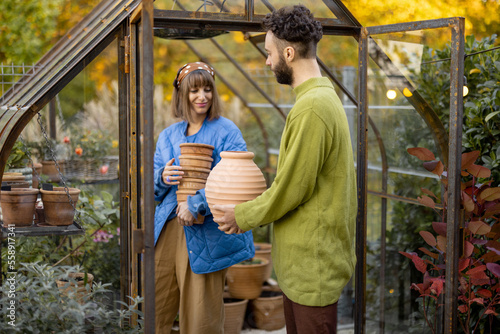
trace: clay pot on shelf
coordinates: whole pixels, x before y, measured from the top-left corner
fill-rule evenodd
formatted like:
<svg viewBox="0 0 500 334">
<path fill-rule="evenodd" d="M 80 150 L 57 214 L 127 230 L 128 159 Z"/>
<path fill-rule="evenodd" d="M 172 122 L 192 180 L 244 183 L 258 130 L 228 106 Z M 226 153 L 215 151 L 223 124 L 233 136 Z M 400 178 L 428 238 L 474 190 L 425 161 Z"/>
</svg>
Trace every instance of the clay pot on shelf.
<svg viewBox="0 0 500 334">
<path fill-rule="evenodd" d="M 254 243 L 255 251 L 255 256 L 259 258 L 263 258 L 269 261 L 267 268 L 265 277 L 265 281 L 269 279 L 271 276 L 273 267 L 272 264 L 271 252 L 272 246 L 270 243 Z"/>
<path fill-rule="evenodd" d="M 243 299 L 253 299 L 258 298 L 261 293 L 263 284 L 265 280 L 265 276 L 268 262 L 266 259 L 254 258 L 253 259 L 244 261 L 229 267 L 226 277 L 228 288 L 231 297 Z"/>
<path fill-rule="evenodd" d="M 236 151 L 223 151 L 221 154 L 221 160 L 213 169 L 210 173 L 205 188 L 205 192 L 208 204 L 214 217 L 219 218 L 223 215 L 222 212 L 213 209 L 213 205 L 226 204 L 239 204 L 254 199 L 267 189 L 266 181 L 260 169 L 253 161 L 254 156 L 254 152 Z"/>
<path fill-rule="evenodd" d="M 54 187 L 53 190 L 40 190 L 44 209 L 45 223 L 49 225 L 60 226 L 67 226 L 72 224 L 74 219 L 75 209 L 71 204 L 69 200 L 68 195 L 64 187 Z M 80 189 L 74 188 L 68 188 L 68 191 L 75 206 L 77 205 Z"/>
<path fill-rule="evenodd" d="M 41 177 L 42 171 L 42 164 L 40 163 L 34 163 L 32 167 L 32 187 L 34 188 L 38 188 L 39 184 L 39 178 Z"/>
<path fill-rule="evenodd" d="M 245 315 L 246 308 L 248 303 L 248 299 L 238 299 L 236 298 L 224 297 L 224 308 L 225 312 L 224 331 L 225 334 L 239 334 L 243 326 Z"/>
<path fill-rule="evenodd" d="M 42 174 L 46 175 L 47 176 L 49 181 L 52 182 L 59 182 L 61 181 L 61 177 L 58 171 L 54 161 L 46 160 L 48 161 L 42 161 Z M 61 173 L 65 173 L 62 169 L 62 165 L 60 163 L 59 165 Z"/>
<path fill-rule="evenodd" d="M 6 190 L 1 191 L 0 197 L 4 226 L 7 226 L 11 224 L 18 227 L 27 226 L 31 226 L 33 222 L 35 210 L 35 204 L 39 191 L 38 189 L 26 188 L 12 188 L 10 191 Z"/>
<path fill-rule="evenodd" d="M 21 174 L 23 173 L 9 172 L 5 172 L 3 175 L 2 179 L 2 183 L 11 187 L 12 188 L 29 188 L 29 183 L 26 179 L 24 175 Z"/>
<path fill-rule="evenodd" d="M 179 145 L 180 147 L 181 155 L 201 155 L 209 157 L 212 157 L 214 146 L 208 144 L 194 143 L 183 143 Z"/>
</svg>

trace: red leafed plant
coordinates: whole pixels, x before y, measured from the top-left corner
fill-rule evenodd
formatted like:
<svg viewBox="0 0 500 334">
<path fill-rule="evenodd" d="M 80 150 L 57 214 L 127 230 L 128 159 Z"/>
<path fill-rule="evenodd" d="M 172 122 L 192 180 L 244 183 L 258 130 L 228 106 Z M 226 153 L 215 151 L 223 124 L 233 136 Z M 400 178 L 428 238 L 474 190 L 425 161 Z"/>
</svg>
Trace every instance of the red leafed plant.
<svg viewBox="0 0 500 334">
<path fill-rule="evenodd" d="M 488 168 L 474 164 L 479 156 L 479 150 L 462 154 L 461 211 L 463 215 L 463 221 L 461 225 L 461 254 L 459 260 L 459 286 L 458 299 L 459 323 L 464 333 L 475 333 L 477 329 L 483 331 L 488 322 L 490 333 L 493 333 L 493 320 L 499 315 L 500 298 L 500 227 L 498 223 L 500 211 L 500 187 L 492 187 L 491 172 Z M 443 202 L 429 190 L 422 188 L 424 194 L 417 199 L 421 204 L 434 209 L 441 216 L 441 221 L 432 223 L 435 234 L 421 230 L 420 235 L 430 248 L 418 248 L 424 254 L 420 256 L 414 252 L 399 252 L 403 255 L 411 259 L 417 270 L 423 273 L 423 283 L 412 283 L 411 288 L 417 291 L 422 299 L 424 318 L 433 333 L 437 330 L 437 313 L 442 304 L 440 296 L 444 291 L 446 251 L 446 220 L 448 180 L 444 165 L 436 159 L 432 152 L 424 148 L 411 148 L 406 151 L 424 162 L 423 167 L 438 176 L 444 188 Z M 434 318 L 429 312 L 434 308 Z"/>
</svg>

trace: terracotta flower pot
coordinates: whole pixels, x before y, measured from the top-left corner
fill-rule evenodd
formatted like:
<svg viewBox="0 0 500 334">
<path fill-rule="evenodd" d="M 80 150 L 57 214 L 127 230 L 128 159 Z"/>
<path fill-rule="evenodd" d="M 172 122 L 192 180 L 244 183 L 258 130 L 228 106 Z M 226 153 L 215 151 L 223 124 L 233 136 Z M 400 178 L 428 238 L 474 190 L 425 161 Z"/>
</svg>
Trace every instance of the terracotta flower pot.
<svg viewBox="0 0 500 334">
<path fill-rule="evenodd" d="M 4 225 L 12 224 L 16 226 L 28 226 L 32 225 L 35 211 L 35 204 L 39 191 L 38 189 L 26 188 L 13 188 L 9 191 L 2 191 L 0 195 L 1 197 L 1 205 Z"/>
<path fill-rule="evenodd" d="M 221 160 L 211 171 L 206 183 L 205 190 L 207 201 L 214 218 L 221 218 L 222 212 L 213 209 L 213 205 L 224 204 L 239 204 L 254 199 L 267 189 L 265 178 L 257 165 L 253 162 L 254 153 L 250 152 L 234 151 L 225 151 L 221 153 Z"/>
<path fill-rule="evenodd" d="M 270 331 L 277 330 L 283 328 L 285 325 L 284 309 L 282 291 L 262 291 L 261 295 L 256 299 L 252 300 L 251 304 L 249 307 L 250 313 L 247 319 L 250 325 L 259 329 Z"/>
<path fill-rule="evenodd" d="M 242 328 L 245 316 L 245 313 L 248 302 L 248 300 L 246 299 L 224 298 L 225 321 L 224 322 L 224 334 L 239 334 Z"/>
<path fill-rule="evenodd" d="M 33 169 L 32 174 L 32 187 L 34 188 L 38 188 L 39 184 L 39 179 L 42 173 L 42 164 L 40 163 L 34 163 L 32 169 Z"/>
<path fill-rule="evenodd" d="M 77 273 L 68 273 L 69 278 L 76 281 L 76 285 L 74 282 L 67 280 L 55 280 L 61 294 L 69 296 L 72 291 L 74 297 L 81 303 L 85 303 L 85 297 L 88 293 L 92 287 L 92 284 L 94 277 L 92 274 L 79 272 Z M 87 276 L 87 281 L 85 286 L 85 276 Z"/>
<path fill-rule="evenodd" d="M 273 267 L 272 264 L 272 260 L 271 253 L 272 245 L 269 243 L 254 243 L 255 249 L 255 256 L 259 258 L 263 258 L 269 261 L 267 268 L 265 277 L 265 281 L 271 277 Z"/>
<path fill-rule="evenodd" d="M 210 157 L 212 157 L 214 146 L 208 144 L 192 143 L 183 143 L 178 146 L 180 146 L 180 150 L 182 155 L 202 155 Z"/>
<path fill-rule="evenodd" d="M 213 159 L 211 157 L 200 155 L 180 155 L 179 158 L 180 166 L 185 167 L 189 167 L 202 168 L 209 169 L 211 168 Z"/>
<path fill-rule="evenodd" d="M 182 170 L 184 173 L 183 177 L 188 178 L 192 178 L 207 179 L 211 170 L 208 168 L 185 167 L 184 165 Z"/>
<path fill-rule="evenodd" d="M 55 165 L 55 161 L 42 161 L 42 174 L 46 175 L 48 178 L 50 182 L 57 182 L 61 181 L 61 177 Z M 59 164 L 60 169 L 61 173 L 65 173 L 62 169 L 62 164 Z"/>
<path fill-rule="evenodd" d="M 258 298 L 261 293 L 263 284 L 265 277 L 268 261 L 265 259 L 254 258 L 253 260 L 260 260 L 260 263 L 251 263 L 257 261 L 244 261 L 229 267 L 226 277 L 229 292 L 232 297 L 243 299 L 253 299 Z"/>
<path fill-rule="evenodd" d="M 202 189 L 205 187 L 206 180 L 197 178 L 189 178 L 183 177 L 180 181 L 179 187 L 178 185 L 179 190 L 190 190 L 194 191 L 195 194 L 197 190 Z"/>
<path fill-rule="evenodd" d="M 73 222 L 75 211 L 69 200 L 68 195 L 64 187 L 54 187 L 53 190 L 40 190 L 42 195 L 41 196 L 44 208 L 45 222 L 50 225 L 63 226 L 71 225 Z M 80 190 L 76 188 L 68 188 L 69 193 L 74 204 L 76 207 Z"/>
</svg>

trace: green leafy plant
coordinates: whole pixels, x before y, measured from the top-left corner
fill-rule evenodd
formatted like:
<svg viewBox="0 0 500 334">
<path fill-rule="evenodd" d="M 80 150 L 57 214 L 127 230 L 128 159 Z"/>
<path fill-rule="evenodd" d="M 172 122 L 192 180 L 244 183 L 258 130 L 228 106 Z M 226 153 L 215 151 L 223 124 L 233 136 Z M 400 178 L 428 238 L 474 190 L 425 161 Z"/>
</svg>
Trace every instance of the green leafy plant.
<svg viewBox="0 0 500 334">
<path fill-rule="evenodd" d="M 6 171 L 10 168 L 22 168 L 26 166 L 28 162 L 29 159 L 27 154 L 26 153 L 26 149 L 23 144 L 20 140 L 17 140 L 14 145 L 8 158 L 6 165 Z"/>
<path fill-rule="evenodd" d="M 464 111 L 462 145 L 464 153 L 476 150 L 480 151 L 481 164 L 490 169 L 492 173 L 493 184 L 497 186 L 500 182 L 500 64 L 500 49 L 495 49 L 497 37 L 495 34 L 477 41 L 473 35 L 465 37 L 465 52 L 468 56 L 464 60 L 464 75 L 468 92 L 464 99 Z M 451 48 L 448 46 L 442 50 L 436 50 L 426 47 L 422 55 L 422 66 L 419 73 L 412 78 L 418 86 L 419 91 L 437 113 L 446 127 L 448 126 L 449 117 L 450 75 L 450 62 Z"/>
<path fill-rule="evenodd" d="M 459 323 L 464 333 L 473 333 L 479 329 L 483 331 L 489 326 L 489 332 L 493 333 L 493 322 L 499 313 L 500 303 L 500 265 L 496 262 L 500 261 L 500 227 L 498 223 L 500 211 L 500 187 L 492 187 L 491 172 L 488 168 L 474 164 L 480 155 L 479 150 L 462 154 L 461 176 L 465 179 L 461 183 L 461 209 L 463 213 L 462 232 L 462 253 L 459 260 L 459 286 L 458 297 Z M 436 316 L 441 305 L 438 299 L 444 292 L 446 251 L 446 214 L 447 208 L 446 195 L 448 188 L 447 172 L 443 164 L 435 158 L 434 154 L 425 148 L 411 148 L 407 151 L 424 162 L 424 168 L 438 176 L 445 191 L 443 203 L 432 191 L 422 188 L 424 195 L 418 198 L 421 204 L 437 211 L 441 217 L 441 222 L 431 222 L 436 235 L 425 230 L 418 232 L 430 248 L 418 248 L 424 255 L 420 256 L 415 252 L 399 252 L 403 255 L 411 259 L 416 268 L 423 274 L 423 283 L 412 283 L 412 289 L 416 290 L 422 299 L 425 320 L 434 334 L 437 329 Z M 442 210 L 438 209 L 438 204 L 442 205 Z M 433 309 L 434 315 L 430 314 Z"/>
<path fill-rule="evenodd" d="M 81 268 L 74 266 L 51 267 L 45 264 L 34 263 L 30 264 L 22 264 L 20 269 L 5 280 L 2 286 L 2 294 L 0 298 L 0 328 L 10 333 L 84 333 L 96 330 L 105 333 L 141 333 L 143 326 L 142 313 L 138 309 L 138 305 L 143 302 L 141 298 L 133 299 L 130 305 L 120 302 L 113 307 L 109 308 L 104 301 L 103 296 L 106 291 L 107 284 L 94 283 L 82 301 L 75 298 L 76 293 L 76 281 L 68 277 L 69 273 L 78 272 Z M 56 279 L 65 278 L 69 281 L 69 286 L 75 287 L 74 291 L 64 294 L 56 285 Z M 136 327 L 131 325 L 131 319 L 137 315 L 138 319 Z"/>
<path fill-rule="evenodd" d="M 102 131 L 82 130 L 77 127 L 73 127 L 70 131 L 71 135 L 65 136 L 62 141 L 68 146 L 69 155 L 68 159 L 75 160 L 85 160 L 92 159 L 99 160 L 110 154 L 112 148 L 116 148 L 112 139 L 107 133 Z"/>
</svg>

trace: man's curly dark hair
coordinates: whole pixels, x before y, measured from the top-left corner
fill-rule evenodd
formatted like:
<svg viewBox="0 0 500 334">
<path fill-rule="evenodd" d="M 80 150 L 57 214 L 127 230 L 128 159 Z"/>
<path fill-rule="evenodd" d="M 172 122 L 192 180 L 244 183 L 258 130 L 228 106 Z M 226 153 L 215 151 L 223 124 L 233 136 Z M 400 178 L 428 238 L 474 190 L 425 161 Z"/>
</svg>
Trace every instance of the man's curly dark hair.
<svg viewBox="0 0 500 334">
<path fill-rule="evenodd" d="M 313 58 L 316 54 L 316 45 L 321 39 L 323 34 L 323 30 L 320 22 L 316 21 L 309 9 L 302 5 L 297 5 L 282 8 L 266 15 L 263 21 L 263 26 L 266 31 L 271 31 L 274 36 L 281 40 L 287 41 L 294 46 L 299 56 L 303 58 Z"/>
</svg>

